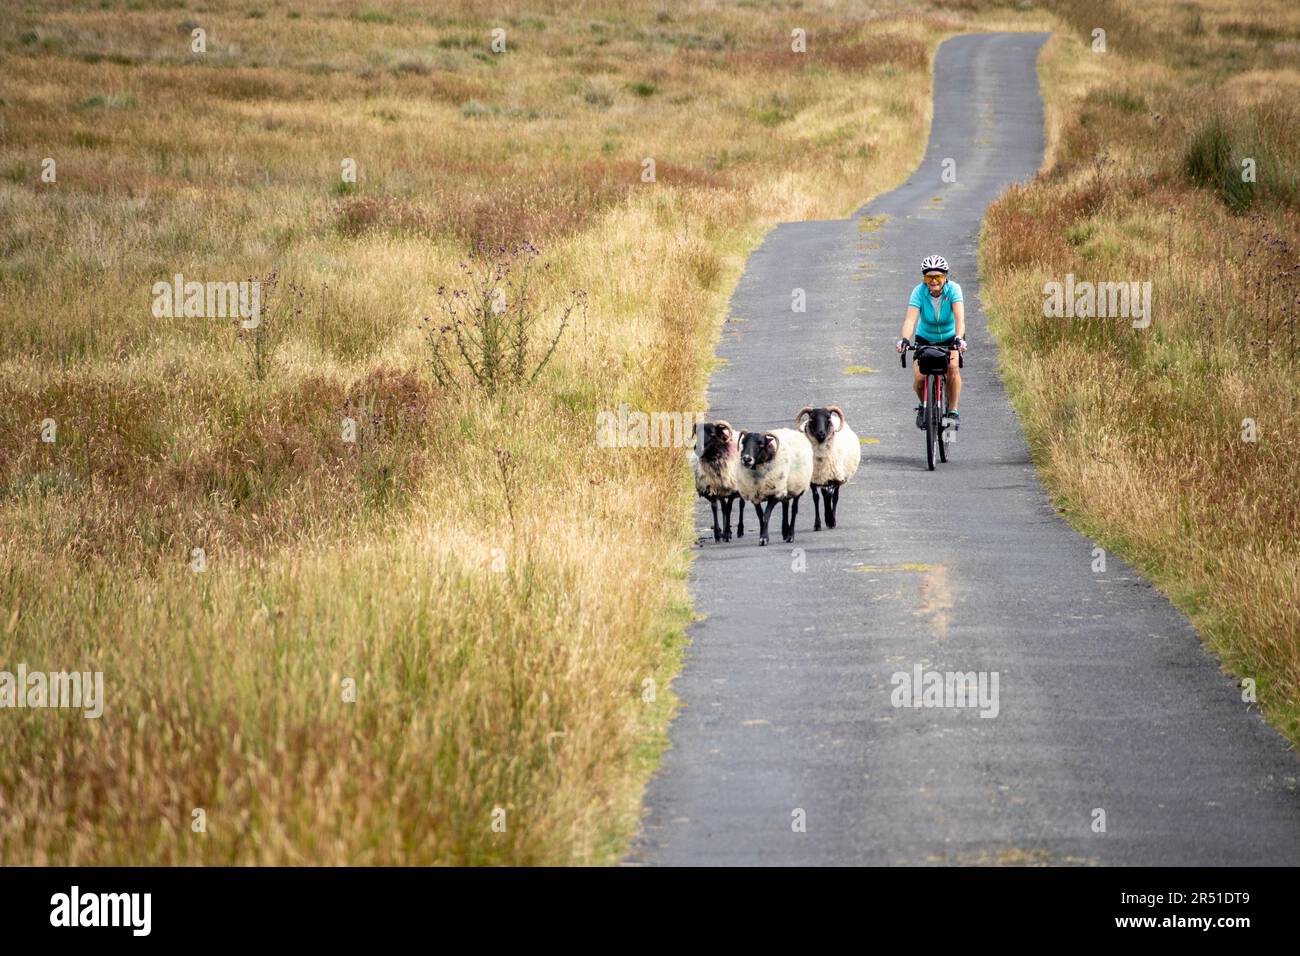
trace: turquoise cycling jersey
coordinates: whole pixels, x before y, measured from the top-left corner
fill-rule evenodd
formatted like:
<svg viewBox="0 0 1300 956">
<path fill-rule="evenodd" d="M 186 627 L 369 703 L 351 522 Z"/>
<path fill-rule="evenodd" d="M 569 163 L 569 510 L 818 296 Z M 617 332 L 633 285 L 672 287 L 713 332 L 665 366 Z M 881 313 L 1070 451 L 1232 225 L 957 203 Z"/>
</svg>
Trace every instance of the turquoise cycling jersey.
<svg viewBox="0 0 1300 956">
<path fill-rule="evenodd" d="M 949 279 L 944 285 L 940 300 L 939 315 L 935 315 L 933 300 L 925 283 L 920 283 L 913 289 L 908 306 L 919 308 L 920 318 L 914 333 L 932 342 L 948 339 L 956 336 L 956 325 L 952 310 L 952 304 L 963 301 L 961 287 L 956 283 Z"/>
</svg>

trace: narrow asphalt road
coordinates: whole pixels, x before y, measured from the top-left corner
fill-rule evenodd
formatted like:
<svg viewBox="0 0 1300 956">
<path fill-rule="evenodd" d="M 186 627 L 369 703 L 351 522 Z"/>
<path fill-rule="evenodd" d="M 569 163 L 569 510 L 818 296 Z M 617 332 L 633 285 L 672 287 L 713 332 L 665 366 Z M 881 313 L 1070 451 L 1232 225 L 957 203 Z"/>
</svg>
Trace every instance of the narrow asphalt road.
<svg viewBox="0 0 1300 956">
<path fill-rule="evenodd" d="M 638 864 L 1300 864 L 1300 761 L 1247 704 L 1181 614 L 1130 567 L 1108 555 L 1104 573 L 1094 573 L 1093 543 L 1060 521 L 1040 484 L 996 369 L 997 352 L 980 305 L 975 246 L 984 209 L 1006 186 L 1034 175 L 1044 144 L 1035 64 L 1046 34 L 956 36 L 940 46 L 935 69 L 935 117 L 927 154 L 912 179 L 847 220 L 781 224 L 752 255 L 733 298 L 709 394 L 711 415 L 748 429 L 791 426 L 801 405 L 840 404 L 865 443 L 862 470 L 840 497 L 839 528 L 813 533 L 811 502 L 803 499 L 795 543 L 758 547 L 755 520 L 743 539 L 715 545 L 703 501 L 696 512 L 704 543 L 693 568 L 692 591 L 701 614 L 675 690 L 682 700 L 663 765 L 647 791 L 644 827 L 627 860 Z M 963 422 L 950 463 L 926 472 L 923 441 L 912 420 L 913 397 L 892 346 L 923 255 L 945 254 L 965 294 L 971 348 L 964 373 Z M 997 675 L 997 709 L 894 706 L 895 676 L 916 669 Z M 807 313 L 790 310 L 794 288 L 806 290 Z M 862 229 L 864 215 L 889 217 L 875 232 Z M 944 160 L 955 160 L 956 183 L 943 182 Z"/>
</svg>

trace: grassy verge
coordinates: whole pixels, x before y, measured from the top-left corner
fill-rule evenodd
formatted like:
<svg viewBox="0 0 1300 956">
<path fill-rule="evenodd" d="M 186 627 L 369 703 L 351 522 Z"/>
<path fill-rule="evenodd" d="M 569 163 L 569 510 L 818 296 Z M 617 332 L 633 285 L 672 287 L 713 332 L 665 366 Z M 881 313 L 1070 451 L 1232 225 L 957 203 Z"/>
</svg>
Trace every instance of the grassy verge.
<svg viewBox="0 0 1300 956">
<path fill-rule="evenodd" d="M 1300 307 L 1300 142 L 1295 92 L 1299 89 L 1300 11 L 1283 2 L 1208 4 L 1160 2 L 1143 6 L 1062 2 L 1053 8 L 1071 28 L 1051 40 L 1041 66 L 1048 108 L 1049 161 L 1035 183 L 1009 192 L 989 212 L 982 240 L 983 295 L 1002 349 L 1004 375 L 1041 473 L 1075 526 L 1141 568 L 1187 614 L 1233 674 L 1254 680 L 1260 707 L 1291 740 L 1300 742 L 1300 517 L 1293 485 L 1300 457 L 1297 311 Z M 1048 282 L 1064 285 L 1071 274 L 1075 281 L 1151 283 L 1151 325 L 1135 329 L 1133 317 L 1047 317 Z M 1106 52 L 1093 52 L 1093 29 L 1105 29 Z"/>
<path fill-rule="evenodd" d="M 107 704 L 100 721 L 64 711 L 6 710 L 0 744 L 0 862 L 65 864 L 384 863 L 596 863 L 615 860 L 636 825 L 640 791 L 662 745 L 686 620 L 691 491 L 680 449 L 598 448 L 595 415 L 620 407 L 684 412 L 700 407 L 710 349 L 744 256 L 773 221 L 842 215 L 905 174 L 920 156 L 929 119 L 928 58 L 939 36 L 976 22 L 966 12 L 920 17 L 831 5 L 815 10 L 608 3 L 556 13 L 552 4 L 517 4 L 507 16 L 472 5 L 376 4 L 362 9 L 311 0 L 286 8 L 231 2 L 189 12 L 171 3 L 31 4 L 0 23 L 3 134 L 0 150 L 0 552 L 0 669 L 103 671 Z M 537 363 L 574 288 L 587 293 L 535 384 L 494 394 L 432 375 L 429 327 L 443 321 L 437 289 L 460 287 L 459 265 L 476 240 L 537 243 L 546 264 L 531 287 L 539 323 L 527 359 Z M 277 276 L 256 333 L 225 317 L 157 318 L 152 287 L 176 274 L 201 282 Z M 806 30 L 808 54 L 791 53 L 791 28 Z"/>
</svg>

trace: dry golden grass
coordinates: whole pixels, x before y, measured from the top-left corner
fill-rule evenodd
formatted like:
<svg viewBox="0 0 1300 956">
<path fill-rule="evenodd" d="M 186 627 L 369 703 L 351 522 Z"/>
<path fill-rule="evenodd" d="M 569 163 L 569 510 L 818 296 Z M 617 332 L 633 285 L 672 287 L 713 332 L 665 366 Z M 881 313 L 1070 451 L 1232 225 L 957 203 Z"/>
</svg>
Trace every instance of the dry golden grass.
<svg viewBox="0 0 1300 956">
<path fill-rule="evenodd" d="M 750 6 L 524 5 L 383 3 L 353 10 L 312 0 L 288 8 L 217 2 L 198 15 L 165 4 L 29 5 L 0 21 L 0 57 L 5 75 L 0 186 L 0 668 L 103 670 L 108 704 L 102 721 L 54 711 L 4 711 L 0 746 L 0 863 L 589 863 L 615 860 L 635 827 L 641 788 L 661 748 L 686 619 L 691 493 L 681 450 L 598 449 L 594 413 L 619 407 L 689 411 L 701 406 L 707 359 L 744 254 L 774 221 L 842 215 L 905 175 L 919 158 L 929 120 L 928 56 L 944 33 L 977 22 L 969 12 L 922 17 L 831 2 L 798 12 Z M 590 297 L 535 388 L 493 399 L 438 387 L 429 373 L 423 324 L 473 239 L 536 241 L 553 268 L 539 294 L 549 322 L 570 288 Z M 151 285 L 170 278 L 234 281 L 278 271 L 283 294 L 265 322 L 280 344 L 265 378 L 251 375 L 232 320 L 153 318 Z M 809 31 L 806 57 L 787 53 L 793 25 Z M 343 416 L 358 417 L 362 441 L 341 442 Z M 489 53 L 490 30 L 507 29 L 507 53 Z M 207 29 L 207 53 L 188 52 L 193 28 Z M 207 833 L 191 832 L 193 809 L 207 810 Z M 358 183 L 341 183 L 343 160 L 356 160 Z M 640 181 L 644 158 L 656 159 L 657 182 Z M 513 473 L 496 472 L 497 448 L 510 452 Z M 191 572 L 192 549 L 205 549 L 207 571 Z M 39 441 L 44 419 L 57 422 L 57 441 Z M 41 181 L 44 158 L 57 162 L 56 182 Z M 494 809 L 506 810 L 505 832 L 492 830 Z"/>
<path fill-rule="evenodd" d="M 1300 299 L 1300 115 L 1292 92 L 1300 79 L 1292 46 L 1300 34 L 1300 9 L 1284 3 L 1062 4 L 1057 11 L 1077 29 L 1052 40 L 1041 68 L 1047 91 L 1051 161 L 1036 183 L 1003 197 L 986 219 L 982 256 L 985 296 L 1002 346 L 1004 370 L 1041 471 L 1077 526 L 1138 565 L 1185 611 L 1232 672 L 1255 680 L 1264 712 L 1294 741 L 1300 741 L 1300 513 L 1294 485 L 1300 458 L 1300 329 L 1296 328 Z M 1152 327 L 1136 331 L 1127 319 L 1043 318 L 1044 282 L 1063 282 L 1068 272 L 1080 280 L 1152 282 Z M 1087 40 L 1094 25 L 1107 28 L 1107 54 L 1091 53 Z M 1257 161 L 1257 183 L 1245 187 L 1238 176 L 1245 156 Z M 1258 441 L 1243 441 L 1246 418 L 1258 427 Z M 1195 171 L 1209 165 L 1217 171 L 1202 186 Z M 1220 161 L 1205 144 L 1227 142 Z"/>
</svg>

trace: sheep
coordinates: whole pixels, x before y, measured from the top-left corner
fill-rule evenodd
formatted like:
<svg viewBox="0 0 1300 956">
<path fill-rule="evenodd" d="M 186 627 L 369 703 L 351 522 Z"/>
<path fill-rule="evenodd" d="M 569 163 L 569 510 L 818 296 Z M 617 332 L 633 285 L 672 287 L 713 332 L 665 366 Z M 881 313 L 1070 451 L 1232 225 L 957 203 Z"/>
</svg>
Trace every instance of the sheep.
<svg viewBox="0 0 1300 956">
<path fill-rule="evenodd" d="M 712 423 L 701 423 L 697 429 L 696 454 L 693 463 L 695 484 L 698 495 L 709 501 L 712 510 L 714 541 L 731 541 L 731 509 L 738 496 L 737 476 L 738 450 L 733 430 L 728 422 L 720 420 Z M 743 518 L 744 502 L 741 498 L 737 533 L 737 537 L 743 536 Z M 723 527 L 719 529 L 718 504 L 722 505 Z"/>
<path fill-rule="evenodd" d="M 772 509 L 779 500 L 782 505 L 782 540 L 793 542 L 799 497 L 809 488 L 813 465 L 812 450 L 807 437 L 798 431 L 782 428 L 763 433 L 742 431 L 739 438 L 740 465 L 737 470 L 737 482 L 741 497 L 754 505 L 760 519 L 760 546 L 768 544 L 768 523 Z M 766 501 L 766 510 L 758 507 Z"/>
<path fill-rule="evenodd" d="M 814 531 L 821 531 L 821 520 L 818 507 L 818 491 L 820 490 L 825 508 L 827 529 L 835 527 L 840 487 L 856 474 L 861 460 L 861 446 L 858 436 L 847 424 L 843 411 L 839 406 L 832 405 L 824 408 L 803 407 L 796 417 L 796 427 L 809 438 L 814 458 L 811 484 L 815 513 Z"/>
</svg>

